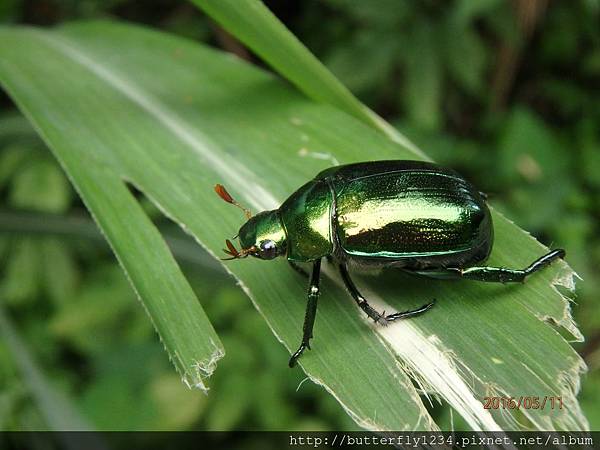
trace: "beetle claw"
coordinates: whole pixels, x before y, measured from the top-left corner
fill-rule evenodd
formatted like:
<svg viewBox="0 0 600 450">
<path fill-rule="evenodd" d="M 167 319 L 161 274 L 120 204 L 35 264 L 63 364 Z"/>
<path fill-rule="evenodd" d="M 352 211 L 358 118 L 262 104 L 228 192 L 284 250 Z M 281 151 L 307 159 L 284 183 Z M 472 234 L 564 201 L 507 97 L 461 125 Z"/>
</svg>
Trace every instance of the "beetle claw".
<svg viewBox="0 0 600 450">
<path fill-rule="evenodd" d="M 377 315 L 377 316 L 374 320 L 375 323 L 381 325 L 381 326 L 385 326 L 389 325 L 390 321 L 387 320 L 387 317 L 384 310 L 382 313 Z"/>
</svg>

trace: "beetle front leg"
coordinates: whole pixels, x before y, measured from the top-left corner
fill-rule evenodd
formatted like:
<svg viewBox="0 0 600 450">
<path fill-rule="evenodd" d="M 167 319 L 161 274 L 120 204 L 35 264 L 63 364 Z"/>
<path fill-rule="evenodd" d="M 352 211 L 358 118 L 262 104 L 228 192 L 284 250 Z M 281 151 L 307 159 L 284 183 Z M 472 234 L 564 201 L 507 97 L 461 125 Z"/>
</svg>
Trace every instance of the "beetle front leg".
<svg viewBox="0 0 600 450">
<path fill-rule="evenodd" d="M 524 282 L 527 276 L 542 269 L 550 264 L 558 258 L 564 258 L 566 252 L 562 249 L 556 249 L 543 256 L 536 260 L 525 269 L 511 269 L 499 267 L 471 267 L 463 269 L 455 268 L 447 268 L 446 270 L 462 278 L 480 281 L 491 282 L 499 282 L 503 283 L 510 282 Z"/>
<path fill-rule="evenodd" d="M 291 369 L 295 365 L 297 360 L 302 354 L 307 347 L 310 351 L 310 340 L 313 336 L 312 332 L 317 309 L 317 302 L 320 292 L 319 286 L 320 278 L 321 259 L 319 259 L 314 262 L 308 291 L 308 298 L 304 322 L 303 329 L 303 336 L 302 341 L 298 349 L 291 357 L 289 361 L 289 366 Z"/>
<path fill-rule="evenodd" d="M 367 301 L 358 290 L 356 286 L 350 277 L 347 267 L 343 264 L 340 264 L 339 267 L 341 275 L 347 289 L 360 308 L 366 313 L 368 317 L 372 319 L 377 323 L 381 325 L 388 325 L 389 323 L 399 319 L 412 317 L 423 313 L 430 309 L 435 304 L 435 300 L 416 309 L 407 311 L 394 313 L 386 316 L 385 313 L 380 313 L 370 306 Z"/>
</svg>

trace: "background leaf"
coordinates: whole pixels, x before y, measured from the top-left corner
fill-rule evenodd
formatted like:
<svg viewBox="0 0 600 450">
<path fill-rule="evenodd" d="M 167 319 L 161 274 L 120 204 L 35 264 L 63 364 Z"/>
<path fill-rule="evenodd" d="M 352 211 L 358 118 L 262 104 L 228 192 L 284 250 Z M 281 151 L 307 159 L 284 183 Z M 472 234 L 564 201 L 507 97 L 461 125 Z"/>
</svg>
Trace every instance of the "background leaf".
<svg viewBox="0 0 600 450">
<path fill-rule="evenodd" d="M 345 86 L 336 79 L 318 59 L 279 22 L 262 2 L 255 0 L 224 1 L 206 0 L 191 0 L 253 50 L 310 98 L 330 104 L 368 124 L 385 132 L 390 138 L 420 155 L 426 157 L 413 144 L 368 108 L 360 103 Z"/>
</svg>

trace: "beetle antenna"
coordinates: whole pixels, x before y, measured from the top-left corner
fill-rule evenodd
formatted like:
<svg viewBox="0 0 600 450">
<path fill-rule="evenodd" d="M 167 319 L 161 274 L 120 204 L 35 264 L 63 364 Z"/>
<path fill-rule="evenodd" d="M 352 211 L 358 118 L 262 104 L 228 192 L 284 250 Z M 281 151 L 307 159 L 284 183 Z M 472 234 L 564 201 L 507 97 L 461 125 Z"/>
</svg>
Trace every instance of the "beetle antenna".
<svg viewBox="0 0 600 450">
<path fill-rule="evenodd" d="M 227 258 L 221 258 L 221 260 L 229 260 L 245 258 L 249 255 L 257 251 L 257 247 L 253 246 L 247 249 L 243 249 L 239 252 L 228 238 L 225 241 L 227 248 L 222 250 L 227 254 L 231 256 Z"/>
<path fill-rule="evenodd" d="M 222 184 L 216 184 L 214 188 L 215 192 L 225 201 L 236 206 L 241 209 L 244 213 L 247 219 L 249 219 L 253 216 L 250 210 L 244 207 L 235 200 L 232 197 L 228 192 Z"/>
<path fill-rule="evenodd" d="M 222 250 L 231 257 L 227 258 L 223 258 L 220 260 L 228 260 L 237 259 L 241 257 L 240 253 L 238 251 L 235 247 L 231 242 L 230 240 L 226 239 L 226 243 L 227 249 Z"/>
</svg>

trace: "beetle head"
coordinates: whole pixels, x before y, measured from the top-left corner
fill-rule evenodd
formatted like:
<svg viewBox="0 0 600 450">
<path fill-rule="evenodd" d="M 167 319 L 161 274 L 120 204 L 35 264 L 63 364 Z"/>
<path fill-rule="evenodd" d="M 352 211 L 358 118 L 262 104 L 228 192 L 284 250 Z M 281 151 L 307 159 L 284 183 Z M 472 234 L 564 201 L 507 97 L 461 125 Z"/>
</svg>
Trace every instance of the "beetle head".
<svg viewBox="0 0 600 450">
<path fill-rule="evenodd" d="M 218 184 L 215 187 L 215 192 L 225 201 L 238 207 L 243 210 L 248 220 L 240 229 L 238 235 L 242 249 L 239 252 L 230 241 L 226 240 L 227 249 L 223 250 L 231 257 L 226 259 L 235 259 L 244 258 L 250 255 L 266 260 L 275 258 L 286 253 L 286 235 L 279 219 L 277 210 L 262 212 L 253 217 L 249 210 L 236 202 L 222 185 Z"/>
<path fill-rule="evenodd" d="M 269 260 L 286 253 L 286 235 L 280 220 L 277 210 L 261 212 L 248 220 L 239 230 L 239 239 L 242 250 L 240 253 L 245 253 L 262 259 Z"/>
</svg>

